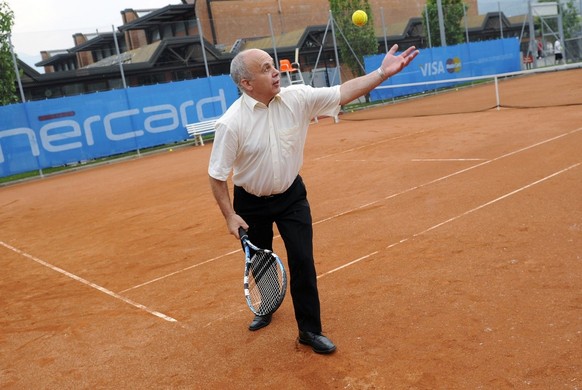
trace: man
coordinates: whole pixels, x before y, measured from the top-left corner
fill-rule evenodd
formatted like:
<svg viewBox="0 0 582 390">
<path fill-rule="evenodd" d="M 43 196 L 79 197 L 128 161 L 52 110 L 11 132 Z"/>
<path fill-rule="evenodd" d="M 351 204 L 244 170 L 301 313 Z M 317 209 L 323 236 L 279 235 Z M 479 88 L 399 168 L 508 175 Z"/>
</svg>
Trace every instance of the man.
<svg viewBox="0 0 582 390">
<path fill-rule="evenodd" d="M 231 64 L 231 76 L 243 94 L 217 122 L 214 142 L 209 165 L 210 186 L 231 234 L 238 238 L 239 226 L 247 229 L 250 241 L 260 247 L 272 250 L 274 222 L 285 244 L 290 275 L 290 290 L 299 332 L 299 342 L 311 346 L 316 353 L 333 353 L 337 346 L 322 333 L 316 273 L 313 256 L 311 212 L 304 185 L 299 173 L 303 160 L 303 151 L 308 127 L 313 116 L 336 116 L 342 106 L 367 93 L 391 76 L 399 72 L 415 58 L 419 51 L 412 47 L 395 56 L 398 46 L 394 45 L 384 58 L 380 67 L 374 72 L 348 81 L 339 86 L 324 88 L 314 88 L 304 85 L 295 85 L 281 89 L 280 74 L 269 54 L 261 50 L 251 49 L 237 54 Z M 271 316 L 255 316 L 248 329 L 255 331 L 270 324 Z M 233 205 L 230 198 L 227 180 L 231 173 L 234 186 Z"/>
<path fill-rule="evenodd" d="M 562 62 L 563 57 L 562 52 L 562 47 L 560 39 L 556 40 L 554 46 L 555 64 L 561 64 Z"/>
</svg>

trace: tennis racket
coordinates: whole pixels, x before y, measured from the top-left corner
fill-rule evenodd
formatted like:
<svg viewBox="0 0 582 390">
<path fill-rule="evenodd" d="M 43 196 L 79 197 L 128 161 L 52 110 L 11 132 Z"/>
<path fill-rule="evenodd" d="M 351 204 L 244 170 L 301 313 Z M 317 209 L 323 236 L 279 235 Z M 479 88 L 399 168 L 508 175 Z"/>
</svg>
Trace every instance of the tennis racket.
<svg viewBox="0 0 582 390">
<path fill-rule="evenodd" d="M 287 277 L 285 269 L 281 260 L 276 254 L 269 250 L 258 248 L 249 241 L 246 230 L 241 227 L 239 230 L 239 234 L 245 254 L 244 289 L 245 297 L 250 310 L 256 315 L 262 316 L 274 313 L 282 303 L 286 293 L 287 283 Z"/>
</svg>

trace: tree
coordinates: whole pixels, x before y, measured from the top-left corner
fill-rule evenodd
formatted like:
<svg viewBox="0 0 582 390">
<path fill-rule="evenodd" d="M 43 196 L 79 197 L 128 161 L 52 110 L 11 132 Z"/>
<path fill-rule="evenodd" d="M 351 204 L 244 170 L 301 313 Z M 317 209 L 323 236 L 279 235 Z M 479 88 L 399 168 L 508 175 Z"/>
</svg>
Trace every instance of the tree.
<svg viewBox="0 0 582 390">
<path fill-rule="evenodd" d="M 15 83 L 16 79 L 10 46 L 9 38 L 14 21 L 14 15 L 8 5 L 4 0 L 0 0 L 0 105 L 5 105 L 17 102 L 16 89 Z"/>
<path fill-rule="evenodd" d="M 442 0 L 446 45 L 454 45 L 464 42 L 464 28 L 461 23 L 468 6 L 461 0 Z M 437 0 L 427 0 L 427 6 L 422 13 L 422 20 L 425 31 L 430 31 L 430 35 L 432 46 L 442 46 L 437 4 Z M 429 26 L 426 25 L 427 20 L 426 13 L 428 10 L 428 18 Z M 465 7 L 465 12 L 462 8 Z"/>
<path fill-rule="evenodd" d="M 576 36 L 580 29 L 580 21 L 578 17 L 578 13 L 573 0 L 568 0 L 566 4 L 560 4 L 560 12 L 562 12 L 562 23 L 565 37 L 561 39 L 568 39 Z M 548 27 L 544 26 L 544 31 L 549 27 L 554 33 L 559 34 L 558 22 L 556 18 L 548 18 L 543 21 Z M 555 0 L 539 0 L 540 3 L 555 2 Z M 541 21 L 540 18 L 536 18 L 536 25 L 541 25 Z"/>
<path fill-rule="evenodd" d="M 336 40 L 339 48 L 342 61 L 352 72 L 356 76 L 360 76 L 365 73 L 360 64 L 363 66 L 363 56 L 375 54 L 378 52 L 378 42 L 375 34 L 372 14 L 370 5 L 367 0 L 330 0 L 330 6 L 334 20 L 340 31 L 336 31 Z M 361 27 L 356 26 L 352 23 L 351 16 L 354 11 L 359 9 L 365 11 L 368 16 L 368 20 L 367 24 Z"/>
</svg>

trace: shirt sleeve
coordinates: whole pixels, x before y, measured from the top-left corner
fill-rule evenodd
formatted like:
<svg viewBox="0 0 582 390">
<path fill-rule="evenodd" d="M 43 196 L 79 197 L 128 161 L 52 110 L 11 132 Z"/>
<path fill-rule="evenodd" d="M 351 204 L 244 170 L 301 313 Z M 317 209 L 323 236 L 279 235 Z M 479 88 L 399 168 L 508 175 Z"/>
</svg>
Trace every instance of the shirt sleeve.
<svg viewBox="0 0 582 390">
<path fill-rule="evenodd" d="M 215 136 L 209 163 L 208 174 L 214 179 L 222 181 L 226 181 L 232 172 L 234 161 L 236 157 L 236 153 L 238 142 L 238 138 L 236 132 L 226 126 L 227 125 L 217 120 L 215 131 Z"/>
<path fill-rule="evenodd" d="M 340 86 L 332 86 L 334 87 L 322 88 L 311 88 L 311 96 L 313 100 L 312 113 L 312 117 L 317 116 L 329 116 L 333 117 L 337 116 L 341 108 L 340 103 L 341 97 Z"/>
<path fill-rule="evenodd" d="M 341 108 L 340 103 L 341 95 L 339 86 L 317 88 L 307 85 L 295 85 L 284 88 L 281 94 L 286 102 L 288 102 L 291 109 L 295 110 L 300 109 L 310 121 L 313 117 L 320 116 L 336 116 Z"/>
</svg>

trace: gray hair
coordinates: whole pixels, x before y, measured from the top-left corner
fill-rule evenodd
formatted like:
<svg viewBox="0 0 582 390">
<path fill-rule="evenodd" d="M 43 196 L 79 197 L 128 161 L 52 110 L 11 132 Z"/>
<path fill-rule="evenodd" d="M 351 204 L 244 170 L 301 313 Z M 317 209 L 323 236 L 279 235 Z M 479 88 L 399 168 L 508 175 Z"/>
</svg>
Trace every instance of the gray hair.
<svg viewBox="0 0 582 390">
<path fill-rule="evenodd" d="M 230 66 L 230 75 L 233 80 L 238 87 L 241 88 L 241 83 L 243 79 L 252 79 L 253 75 L 248 69 L 246 65 L 245 58 L 249 50 L 245 50 L 238 53 L 233 59 Z"/>
</svg>

